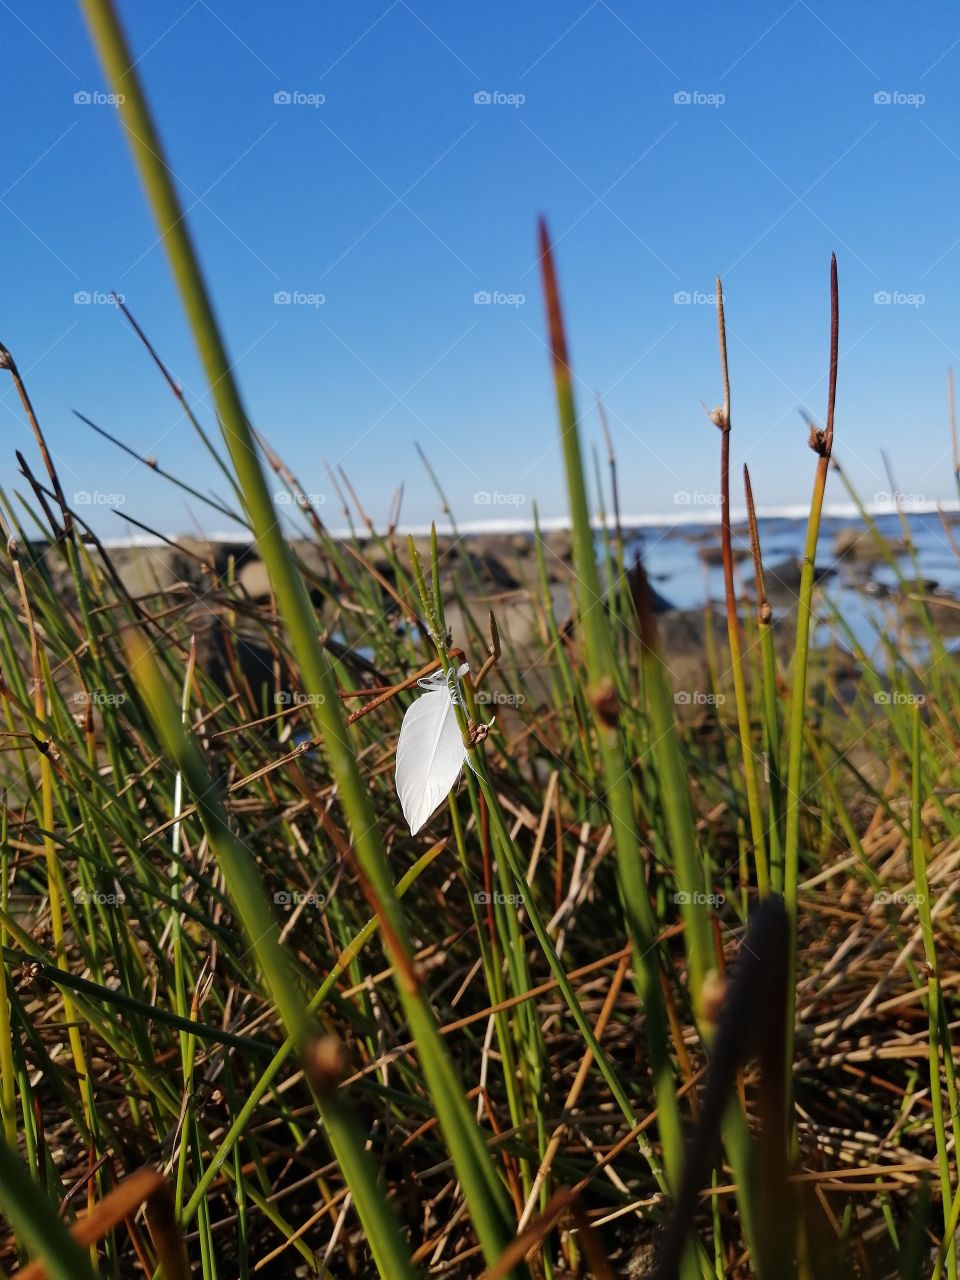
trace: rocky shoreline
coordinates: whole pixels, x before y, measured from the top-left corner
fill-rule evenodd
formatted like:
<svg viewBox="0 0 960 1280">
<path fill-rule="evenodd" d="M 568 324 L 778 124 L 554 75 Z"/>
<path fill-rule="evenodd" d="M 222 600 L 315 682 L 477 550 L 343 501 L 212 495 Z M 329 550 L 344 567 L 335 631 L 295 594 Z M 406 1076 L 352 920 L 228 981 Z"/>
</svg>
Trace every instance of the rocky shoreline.
<svg viewBox="0 0 960 1280">
<path fill-rule="evenodd" d="M 545 626 L 539 560 L 531 534 L 486 532 L 439 536 L 440 576 L 447 620 L 454 643 L 474 652 L 477 640 L 466 624 L 464 605 L 479 622 L 494 610 L 509 662 L 528 679 L 543 665 L 550 642 Z M 232 594 L 254 612 L 268 609 L 271 599 L 268 573 L 252 542 L 205 541 L 185 535 L 168 544 L 115 546 L 105 552 L 125 593 L 153 613 L 162 602 L 182 602 L 184 616 L 199 633 L 218 629 L 214 624 L 223 614 L 223 582 L 234 582 Z M 661 653 L 678 691 L 708 688 L 706 627 L 711 624 L 721 670 L 726 670 L 726 625 L 722 607 L 671 608 L 669 577 L 654 600 Z M 816 580 L 828 588 L 843 574 L 844 582 L 876 598 L 887 597 L 910 626 L 911 592 L 876 581 L 874 569 L 887 561 L 883 550 L 868 530 L 843 530 L 826 549 Z M 572 537 L 567 529 L 550 529 L 543 534 L 545 575 L 557 624 L 562 630 L 572 621 Z M 767 593 L 774 610 L 777 647 L 785 664 L 793 648 L 793 610 L 802 570 L 798 556 L 765 566 Z M 321 628 L 335 635 L 339 603 L 329 588 L 330 568 L 325 550 L 317 541 L 299 540 L 292 544 L 306 571 Z M 924 594 L 936 627 L 946 635 L 960 635 L 960 603 L 927 580 L 913 584 Z M 63 557 L 55 547 L 32 548 L 66 602 L 72 598 L 72 584 Z M 389 556 L 375 540 L 367 540 L 359 550 L 371 572 L 392 588 L 395 576 Z M 715 566 L 719 553 L 718 529 L 688 534 L 691 559 Z M 752 563 L 738 529 L 737 576 L 741 600 L 753 598 Z M 832 677 L 849 678 L 857 665 L 843 647 L 832 644 Z M 404 539 L 398 535 L 392 546 L 401 564 L 408 558 Z M 414 539 L 422 557 L 429 557 L 429 538 Z M 907 547 L 888 543 L 886 554 L 903 555 Z M 242 612 L 235 623 L 242 638 Z"/>
</svg>

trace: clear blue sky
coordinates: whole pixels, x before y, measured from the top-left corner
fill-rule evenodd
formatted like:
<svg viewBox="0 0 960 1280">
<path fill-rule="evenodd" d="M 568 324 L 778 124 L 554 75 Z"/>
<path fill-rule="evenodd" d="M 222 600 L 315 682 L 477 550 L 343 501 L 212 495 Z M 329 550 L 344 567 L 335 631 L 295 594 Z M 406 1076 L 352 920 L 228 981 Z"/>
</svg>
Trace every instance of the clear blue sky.
<svg viewBox="0 0 960 1280">
<path fill-rule="evenodd" d="M 730 331 L 735 461 L 750 460 L 761 505 L 806 501 L 814 463 L 796 407 L 824 413 L 830 251 L 838 252 L 843 300 L 836 450 L 867 498 L 888 488 L 878 451 L 888 449 L 902 490 L 931 498 L 951 495 L 945 370 L 960 363 L 960 24 L 955 6 L 748 4 L 628 5 L 622 0 L 466 4 L 381 0 L 268 7 L 245 0 L 177 0 L 157 5 L 120 4 L 253 419 L 340 523 L 323 462 L 342 463 L 373 516 L 385 518 L 395 486 L 406 481 L 405 520 L 428 521 L 438 506 L 412 445 L 428 451 L 461 519 L 529 514 L 535 497 L 546 515 L 563 514 L 565 503 L 534 248 L 536 214 L 546 213 L 555 238 L 586 439 L 600 440 L 591 390 L 603 391 L 619 455 L 625 512 L 677 512 L 676 491 L 715 491 L 718 438 L 698 405 L 719 400 L 714 313 L 706 302 L 676 303 L 675 294 L 708 295 L 723 274 Z M 95 100 L 106 89 L 76 5 L 2 0 L 4 163 L 0 191 L 3 253 L 0 334 L 25 373 L 68 492 L 122 493 L 126 510 L 170 533 L 192 525 L 182 497 L 89 432 L 70 415 L 75 407 L 202 489 L 219 486 L 216 471 L 115 308 L 73 297 L 118 289 L 209 423 L 205 387 L 114 109 Z M 11 387 L 2 386 L 0 483 L 19 488 L 13 449 L 37 456 Z M 121 521 L 106 506 L 93 516 L 100 533 L 123 533 Z M 475 503 L 476 492 L 522 495 L 522 506 Z M 521 305 L 474 303 L 479 292 L 526 296 Z M 280 292 L 324 296 L 322 305 L 274 302 Z M 195 505 L 195 519 L 209 531 L 224 521 Z"/>
</svg>

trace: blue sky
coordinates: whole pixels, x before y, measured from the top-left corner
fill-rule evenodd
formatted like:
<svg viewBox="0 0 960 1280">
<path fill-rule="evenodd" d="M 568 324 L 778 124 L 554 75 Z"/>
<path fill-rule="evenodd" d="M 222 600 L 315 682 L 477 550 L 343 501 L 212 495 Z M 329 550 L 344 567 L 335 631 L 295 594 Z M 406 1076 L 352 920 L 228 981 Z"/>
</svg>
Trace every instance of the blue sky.
<svg viewBox="0 0 960 1280">
<path fill-rule="evenodd" d="M 719 399 L 712 281 L 723 275 L 730 333 L 735 463 L 749 460 L 761 506 L 806 502 L 814 465 L 797 407 L 824 413 L 830 251 L 840 259 L 842 314 L 836 453 L 868 500 L 888 489 L 879 450 L 890 453 L 900 490 L 930 499 L 952 495 L 945 371 L 960 362 L 960 21 L 953 7 L 765 5 L 626 5 L 625 0 L 473 5 L 377 0 L 265 7 L 245 0 L 177 0 L 165 5 L 120 5 L 204 264 L 251 418 L 299 474 L 330 524 L 342 523 L 324 462 L 343 466 L 372 516 L 382 520 L 402 479 L 406 522 L 430 520 L 438 503 L 412 446 L 419 441 L 439 473 L 460 519 L 562 514 L 565 503 L 534 244 L 536 215 L 547 215 L 556 245 L 586 442 L 600 443 L 592 391 L 602 391 L 619 457 L 624 511 L 677 514 L 683 495 L 715 492 L 718 437 L 699 406 Z M 202 490 L 223 488 L 215 468 L 106 294 L 117 289 L 212 427 L 206 391 L 155 231 L 76 6 L 2 3 L 4 166 L 0 189 L 3 265 L 0 334 L 23 370 L 69 494 L 93 493 L 91 522 L 103 535 L 125 532 L 110 503 L 166 532 L 223 528 L 224 520 L 164 485 L 71 417 L 75 407 Z M 11 387 L 2 386 L 0 484 L 20 489 L 13 450 L 37 456 Z"/>
</svg>

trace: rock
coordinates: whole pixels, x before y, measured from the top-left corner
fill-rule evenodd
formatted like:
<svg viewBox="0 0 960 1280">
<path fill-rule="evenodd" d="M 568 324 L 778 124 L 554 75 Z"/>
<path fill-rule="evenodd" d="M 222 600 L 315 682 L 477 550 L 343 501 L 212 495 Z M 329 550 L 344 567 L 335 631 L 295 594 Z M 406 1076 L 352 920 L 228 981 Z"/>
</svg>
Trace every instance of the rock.
<svg viewBox="0 0 960 1280">
<path fill-rule="evenodd" d="M 197 584 L 203 577 L 202 565 L 170 546 L 135 547 L 110 549 L 109 556 L 128 594 L 135 598 L 166 592 L 182 582 Z"/>
<path fill-rule="evenodd" d="M 682 708 L 693 706 L 703 710 L 697 696 L 710 688 L 705 635 L 705 615 L 703 610 L 672 610 L 657 616 L 657 630 L 658 648 L 666 666 L 676 699 L 677 714 L 685 714 Z M 714 634 L 719 646 L 726 644 L 726 626 L 724 618 L 713 610 L 712 615 Z"/>
<path fill-rule="evenodd" d="M 554 614 L 558 627 L 562 631 L 570 622 L 573 615 L 573 608 L 569 577 L 560 583 L 551 583 L 549 589 Z"/>
<path fill-rule="evenodd" d="M 702 562 L 710 566 L 722 566 L 722 548 L 718 545 L 699 547 L 698 554 Z M 750 558 L 750 552 L 744 548 L 732 547 L 733 560 L 736 564 Z"/>
<path fill-rule="evenodd" d="M 869 578 L 853 579 L 852 584 L 854 588 L 875 599 L 886 599 L 895 598 L 908 602 L 913 597 L 921 596 L 929 600 L 933 598 L 934 602 L 948 597 L 934 597 L 933 593 L 937 591 L 939 584 L 933 579 L 908 579 L 901 583 L 892 584 Z"/>
<path fill-rule="evenodd" d="M 522 598 L 497 607 L 495 611 L 501 638 L 512 648 L 527 648 L 541 643 L 541 634 L 536 612 L 530 599 Z M 475 616 L 482 617 L 484 605 L 480 604 L 475 611 Z"/>
<path fill-rule="evenodd" d="M 231 559 L 238 566 L 258 554 L 254 545 L 249 542 L 211 542 L 190 534 L 177 535 L 176 541 L 186 552 L 191 553 L 188 557 L 193 563 L 197 572 L 203 574 L 203 569 L 196 557 L 210 565 L 219 578 L 225 577 L 228 571 Z"/>
<path fill-rule="evenodd" d="M 914 599 L 903 599 L 902 621 L 913 631 L 921 631 L 925 629 L 922 612 L 925 608 L 936 631 L 942 636 L 960 636 L 960 601 L 945 595 L 941 596 L 927 596 L 922 602 Z"/>
<path fill-rule="evenodd" d="M 676 658 L 695 656 L 706 662 L 705 619 L 703 610 L 670 610 L 658 618 L 657 627 L 660 651 L 672 661 Z M 725 634 L 725 620 L 722 615 L 713 611 L 713 621 L 717 634 Z"/>
<path fill-rule="evenodd" d="M 566 585 L 571 581 L 572 571 L 572 564 L 552 554 L 546 547 L 544 553 L 544 562 L 547 579 L 550 585 Z"/>
<path fill-rule="evenodd" d="M 507 650 L 525 649 L 542 644 L 536 610 L 530 600 L 524 593 L 517 593 L 516 598 L 504 600 L 493 606 L 502 642 Z M 451 635 L 453 644 L 473 652 L 476 648 L 473 630 L 468 627 L 461 604 L 455 600 L 444 605 L 445 620 Z M 488 611 L 492 608 L 489 599 L 467 598 L 467 608 L 482 632 L 486 632 Z"/>
<path fill-rule="evenodd" d="M 484 538 L 467 547 L 465 559 L 469 559 L 482 582 L 496 592 L 516 590 L 521 586 L 521 579 L 530 576 L 519 570 L 516 557 L 505 553 L 505 544 L 502 539 Z M 457 567 L 457 580 L 465 593 L 476 591 L 476 581 L 465 563 Z"/>
<path fill-rule="evenodd" d="M 885 563 L 888 555 L 895 557 L 904 554 L 909 550 L 906 541 L 898 538 L 886 538 L 881 541 L 868 527 L 841 530 L 837 535 L 834 542 L 834 553 L 837 559 L 862 563 Z"/>
<path fill-rule="evenodd" d="M 266 567 L 260 559 L 247 561 L 239 571 L 237 578 L 238 584 L 243 592 L 252 600 L 260 603 L 268 601 L 272 596 L 269 575 Z"/>
<path fill-rule="evenodd" d="M 291 682 L 288 672 L 278 666 L 271 650 L 255 639 L 234 631 L 230 632 L 231 647 L 240 675 L 240 690 L 236 688 L 233 665 L 228 652 L 226 623 L 221 617 L 212 617 L 207 625 L 197 630 L 197 664 L 221 690 L 228 694 L 239 691 L 252 693 L 256 709 L 271 712 L 280 704 L 276 690 L 278 675 L 288 686 Z"/>
<path fill-rule="evenodd" d="M 326 574 L 328 569 L 328 558 L 321 546 L 314 540 L 305 539 L 297 541 L 293 548 L 299 561 L 307 570 L 322 576 Z"/>
<path fill-rule="evenodd" d="M 193 560 L 202 573 L 200 561 L 204 562 L 216 571 L 217 560 L 223 549 L 218 545 L 191 535 L 178 535 L 175 539 L 180 547 L 187 553 L 187 558 Z"/>
<path fill-rule="evenodd" d="M 572 532 L 567 529 L 550 530 L 543 534 L 543 542 L 548 553 L 547 558 L 549 565 L 550 553 L 556 558 L 566 563 L 572 562 L 573 552 Z"/>
<path fill-rule="evenodd" d="M 768 596 L 772 599 L 794 598 L 799 590 L 802 576 L 803 562 L 798 556 L 792 556 L 783 561 L 764 569 L 764 580 Z M 816 566 L 814 572 L 815 584 L 835 574 L 835 570 L 831 567 Z"/>
<path fill-rule="evenodd" d="M 503 535 L 491 534 L 493 535 L 473 535 L 466 537 L 461 545 L 463 552 L 463 559 L 476 559 L 482 561 L 513 556 L 517 555 L 512 546 L 514 539 Z"/>
</svg>

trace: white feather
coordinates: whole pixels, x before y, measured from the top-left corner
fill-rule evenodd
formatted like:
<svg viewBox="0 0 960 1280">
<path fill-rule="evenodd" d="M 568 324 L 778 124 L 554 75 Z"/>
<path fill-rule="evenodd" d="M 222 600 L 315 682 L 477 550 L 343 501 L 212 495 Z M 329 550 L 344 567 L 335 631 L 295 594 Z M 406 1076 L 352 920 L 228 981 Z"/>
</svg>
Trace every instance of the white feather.
<svg viewBox="0 0 960 1280">
<path fill-rule="evenodd" d="M 467 756 L 467 752 L 456 716 L 452 676 L 449 684 L 442 671 L 420 683 L 427 691 L 410 706 L 404 716 L 398 741 L 396 757 L 396 786 L 404 816 L 413 835 L 419 831 L 456 784 Z M 456 673 L 457 678 L 469 669 L 465 663 Z"/>
</svg>

